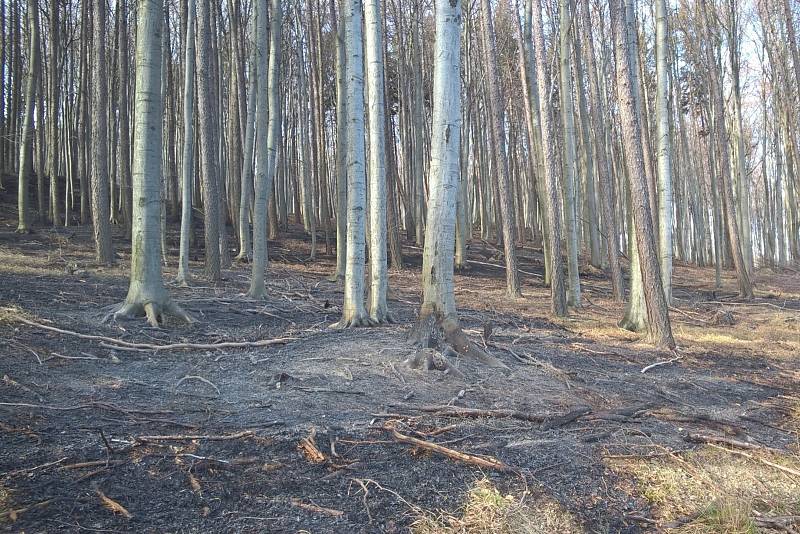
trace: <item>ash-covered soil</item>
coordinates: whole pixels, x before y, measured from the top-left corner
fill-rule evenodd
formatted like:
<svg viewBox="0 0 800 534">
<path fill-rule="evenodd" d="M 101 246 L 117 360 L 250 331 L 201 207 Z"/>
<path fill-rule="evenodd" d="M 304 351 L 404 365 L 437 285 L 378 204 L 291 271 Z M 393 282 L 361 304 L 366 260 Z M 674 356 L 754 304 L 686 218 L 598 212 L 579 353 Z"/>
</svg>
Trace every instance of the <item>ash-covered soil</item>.
<svg viewBox="0 0 800 534">
<path fill-rule="evenodd" d="M 405 532 L 422 511 L 457 510 L 474 481 L 486 475 L 505 492 L 549 495 L 580 522 L 588 532 L 641 532 L 651 530 L 649 502 L 637 493 L 634 482 L 606 466 L 608 456 L 645 456 L 697 447 L 686 439 L 690 433 L 727 437 L 783 449 L 797 443 L 797 434 L 784 426 L 787 413 L 780 399 L 797 391 L 800 363 L 747 350 L 692 353 L 642 374 L 644 366 L 675 358 L 631 339 L 608 341 L 584 333 L 587 319 L 610 328 L 620 307 L 610 302 L 607 282 L 600 272 L 584 272 L 585 308 L 572 314 L 583 322 L 549 320 L 539 250 L 521 249 L 525 300 L 509 302 L 503 295 L 503 273 L 491 244 L 476 240 L 470 250 L 473 269 L 456 277 L 464 330 L 509 368 L 501 370 L 463 359 L 450 362 L 463 374 L 415 370 L 404 363 L 416 353 L 406 338 L 419 306 L 419 249 L 406 246 L 409 268 L 391 275 L 390 305 L 395 325 L 339 331 L 328 328 L 340 317 L 341 287 L 328 280 L 334 257 L 322 253 L 316 263 L 307 262 L 309 244 L 299 231 L 270 244 L 269 297 L 264 302 L 245 299 L 250 265 L 235 265 L 226 271 L 222 287 L 210 287 L 199 277 L 190 288 L 169 287 L 174 299 L 199 321 L 192 325 L 170 322 L 162 329 L 150 329 L 144 321 L 102 321 L 126 293 L 129 250 L 118 246 L 118 265 L 104 269 L 93 264 L 89 229 L 77 227 L 17 236 L 7 220 L 0 234 L 0 529 L 17 532 Z M 272 346 L 181 350 L 124 350 L 112 342 L 60 333 L 22 322 L 19 318 L 71 332 L 153 345 L 287 339 Z M 470 455 L 494 457 L 510 468 L 504 472 L 483 468 L 398 441 L 389 429 Z M 730 297 L 723 292 L 708 296 L 692 284 L 676 282 L 676 293 L 684 298 L 685 315 L 672 314 L 675 324 L 711 318 L 712 308 L 696 308 L 697 302 Z M 453 412 L 453 407 L 493 411 L 476 418 Z M 309 435 L 321 457 L 299 445 Z M 798 300 L 784 299 L 775 305 L 798 310 Z M 174 264 L 165 269 L 166 281 L 174 279 Z"/>
</svg>

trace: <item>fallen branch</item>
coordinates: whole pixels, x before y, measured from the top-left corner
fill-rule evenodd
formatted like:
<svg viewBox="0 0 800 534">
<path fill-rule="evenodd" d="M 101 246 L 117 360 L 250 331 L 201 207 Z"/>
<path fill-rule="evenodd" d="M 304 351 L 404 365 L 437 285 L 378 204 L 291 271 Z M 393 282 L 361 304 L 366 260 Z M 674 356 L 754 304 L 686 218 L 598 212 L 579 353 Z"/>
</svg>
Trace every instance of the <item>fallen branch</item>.
<svg viewBox="0 0 800 534">
<path fill-rule="evenodd" d="M 541 430 L 548 430 L 563 427 L 583 416 L 592 412 L 591 407 L 585 406 L 574 409 L 563 415 L 550 418 L 543 422 L 541 426 Z"/>
<path fill-rule="evenodd" d="M 654 363 L 647 366 L 640 370 L 642 374 L 643 374 L 652 369 L 660 366 L 667 365 L 673 363 L 682 359 L 682 356 L 677 356 L 668 360 Z"/>
<path fill-rule="evenodd" d="M 12 521 L 16 521 L 19 515 L 33 509 L 42 507 L 46 506 L 54 501 L 56 499 L 47 499 L 49 500 L 42 501 L 29 506 L 17 509 L 13 509 L 5 512 L 0 512 L 0 518 L 8 517 Z"/>
<path fill-rule="evenodd" d="M 416 409 L 421 411 L 447 417 L 482 418 L 480 417 L 493 418 L 510 418 L 522 421 L 537 423 L 545 423 L 545 429 L 558 427 L 569 423 L 587 414 L 591 413 L 591 409 L 587 407 L 581 407 L 562 415 L 544 414 L 537 414 L 505 409 L 497 409 L 491 410 L 485 409 L 465 408 L 450 406 L 424 406 Z"/>
<path fill-rule="evenodd" d="M 40 469 L 44 469 L 44 468 L 59 464 L 63 462 L 69 458 L 67 457 L 60 458 L 61 459 L 32 467 L 30 468 L 23 468 L 12 471 L 7 473 L 3 476 L 9 477 L 24 473 L 28 473 L 29 474 Z"/>
<path fill-rule="evenodd" d="M 504 472 L 513 470 L 501 461 L 490 456 L 478 456 L 465 453 L 410 436 L 398 432 L 394 425 L 387 424 L 382 428 L 391 434 L 398 441 L 414 445 L 422 449 L 428 450 L 455 460 L 485 468 Z"/>
<path fill-rule="evenodd" d="M 135 441 L 143 442 L 152 441 L 173 441 L 196 440 L 221 441 L 251 437 L 255 435 L 254 431 L 248 430 L 237 433 L 225 435 L 163 435 L 143 436 L 135 437 Z"/>
<path fill-rule="evenodd" d="M 97 489 L 96 493 L 104 507 L 105 507 L 114 513 L 123 515 L 125 518 L 130 519 L 134 516 L 123 506 L 117 502 L 105 495 L 101 490 Z"/>
<path fill-rule="evenodd" d="M 304 510 L 316 513 L 321 513 L 329 516 L 336 517 L 340 517 L 344 515 L 344 511 L 328 508 L 323 507 L 313 504 L 305 503 L 300 500 L 301 499 L 293 498 L 289 502 L 294 506 Z"/>
<path fill-rule="evenodd" d="M 202 382 L 212 387 L 216 391 L 217 395 L 221 397 L 221 393 L 218 387 L 211 381 L 200 376 L 194 375 L 186 375 L 177 382 L 173 389 L 173 393 L 177 394 L 177 389 L 184 381 L 189 380 L 197 380 Z"/>
<path fill-rule="evenodd" d="M 684 438 L 688 441 L 698 443 L 722 445 L 726 445 L 732 447 L 741 449 L 754 450 L 779 454 L 783 453 L 780 450 L 762 445 L 729 438 L 692 433 L 690 433 Z"/>
<path fill-rule="evenodd" d="M 791 533 L 798 532 L 793 527 L 800 524 L 800 515 L 791 515 L 793 516 L 759 517 L 755 517 L 754 520 L 757 526 L 776 530 L 780 530 Z"/>
<path fill-rule="evenodd" d="M 214 350 L 228 348 L 237 348 L 260 347 L 286 343 L 298 339 L 294 337 L 276 338 L 253 341 L 206 343 L 174 343 L 162 345 L 130 342 L 110 337 L 86 334 L 45 325 L 19 316 L 15 320 L 33 327 L 82 339 L 104 342 L 110 348 L 123 351 L 155 351 L 182 350 Z"/>
<path fill-rule="evenodd" d="M 713 443 L 707 444 L 712 447 L 729 453 L 747 458 L 777 469 L 785 473 L 798 477 L 800 477 L 800 471 L 771 462 L 765 459 L 756 457 L 750 454 L 720 446 Z"/>
<path fill-rule="evenodd" d="M 312 427 L 309 432 L 309 435 L 298 442 L 298 448 L 309 462 L 318 464 L 320 463 L 324 463 L 326 459 L 324 454 L 320 451 L 315 442 L 316 429 Z"/>
</svg>

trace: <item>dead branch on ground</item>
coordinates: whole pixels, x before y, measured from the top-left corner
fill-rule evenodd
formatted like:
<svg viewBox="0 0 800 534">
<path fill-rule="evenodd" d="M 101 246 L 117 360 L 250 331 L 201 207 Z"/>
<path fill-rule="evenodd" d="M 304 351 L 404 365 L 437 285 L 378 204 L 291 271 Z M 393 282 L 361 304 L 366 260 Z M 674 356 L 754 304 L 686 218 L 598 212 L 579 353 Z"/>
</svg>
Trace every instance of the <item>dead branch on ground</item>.
<svg viewBox="0 0 800 534">
<path fill-rule="evenodd" d="M 397 441 L 414 445 L 419 448 L 439 454 L 455 460 L 485 468 L 504 472 L 513 470 L 501 461 L 491 456 L 478 456 L 465 453 L 423 440 L 406 435 L 399 432 L 393 424 L 386 424 L 383 428 L 385 431 L 390 432 Z"/>
<path fill-rule="evenodd" d="M 135 437 L 134 440 L 139 442 L 158 441 L 173 441 L 196 440 L 219 441 L 230 440 L 251 437 L 255 436 L 255 432 L 248 430 L 233 434 L 221 435 L 163 435 L 141 436 Z"/>
</svg>

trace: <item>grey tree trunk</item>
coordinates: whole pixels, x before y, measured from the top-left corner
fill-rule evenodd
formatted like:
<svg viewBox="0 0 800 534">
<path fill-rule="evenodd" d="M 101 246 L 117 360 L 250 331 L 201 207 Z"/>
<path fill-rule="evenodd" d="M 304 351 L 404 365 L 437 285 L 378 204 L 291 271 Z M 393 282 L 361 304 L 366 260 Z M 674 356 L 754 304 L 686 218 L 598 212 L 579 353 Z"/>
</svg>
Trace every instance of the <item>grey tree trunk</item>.
<svg viewBox="0 0 800 534">
<path fill-rule="evenodd" d="M 336 78 L 336 149 L 335 158 L 337 196 L 336 237 L 336 270 L 333 276 L 334 281 L 344 282 L 346 268 L 347 246 L 347 220 L 346 216 L 347 206 L 347 133 L 346 62 L 345 37 L 345 25 L 343 21 L 338 24 L 331 1 L 331 11 L 337 45 Z"/>
<path fill-rule="evenodd" d="M 163 26 L 163 3 L 159 0 L 140 0 L 137 7 L 136 74 L 134 129 L 139 134 L 134 136 L 132 177 L 133 197 L 131 272 L 129 290 L 125 301 L 115 314 L 115 318 L 145 315 L 152 326 L 157 327 L 165 314 L 171 313 L 188 322 L 192 321 L 191 317 L 170 300 L 169 295 L 163 285 L 160 258 L 160 219 L 162 159 L 162 130 L 161 125 L 163 116 L 161 90 L 161 34 Z"/>
<path fill-rule="evenodd" d="M 371 325 L 372 321 L 365 310 L 364 303 L 365 235 L 365 216 L 366 192 L 364 126 L 364 81 L 362 23 L 362 0 L 344 0 L 345 45 L 348 58 L 347 65 L 347 167 L 348 171 L 347 218 L 347 257 L 345 278 L 343 311 L 341 320 L 332 326 L 336 328 L 345 328 Z"/>
<path fill-rule="evenodd" d="M 114 260 L 110 224 L 110 192 L 108 168 L 107 82 L 105 34 L 106 20 L 106 3 L 97 1 L 93 4 L 94 50 L 92 105 L 92 163 L 91 204 L 96 256 L 98 263 L 109 266 Z"/>
<path fill-rule="evenodd" d="M 36 0 L 28 0 L 29 50 L 29 64 L 26 76 L 24 111 L 19 152 L 18 177 L 18 223 L 17 232 L 26 233 L 30 231 L 29 214 L 30 208 L 28 180 L 31 167 L 33 132 L 33 116 L 34 112 L 36 88 L 39 76 L 39 25 L 38 4 Z"/>
<path fill-rule="evenodd" d="M 420 312 L 420 324 L 428 317 L 439 314 L 445 320 L 449 319 L 457 324 L 458 318 L 454 294 L 454 261 L 453 254 L 455 238 L 456 198 L 460 168 L 461 87 L 460 78 L 460 36 L 461 4 L 459 0 L 436 3 L 436 31 L 434 75 L 434 92 L 430 171 L 430 196 L 423 257 L 423 302 Z"/>
<path fill-rule="evenodd" d="M 489 119 L 494 148 L 495 173 L 499 197 L 499 209 L 501 220 L 506 272 L 506 284 L 507 294 L 514 299 L 521 296 L 516 250 L 516 237 L 514 229 L 514 212 L 512 200 L 512 191 L 509 185 L 509 168 L 506 153 L 506 144 L 503 117 L 502 97 L 500 92 L 494 24 L 489 0 L 481 0 L 482 32 L 484 47 L 484 63 L 489 94 Z"/>
<path fill-rule="evenodd" d="M 569 61 L 571 56 L 571 42 L 570 35 L 572 20 L 570 0 L 560 0 L 559 29 L 560 45 L 559 55 L 560 61 L 560 83 L 561 113 L 563 124 L 564 147 L 563 176 L 564 215 L 567 247 L 568 283 L 568 304 L 577 308 L 581 307 L 581 297 L 578 258 L 579 248 L 577 221 L 577 200 L 575 191 L 576 159 L 576 140 L 572 90 L 573 92 L 571 72 Z"/>
<path fill-rule="evenodd" d="M 236 261 L 250 261 L 252 257 L 252 236 L 250 224 L 250 214 L 253 195 L 254 162 L 255 123 L 256 97 L 258 93 L 257 54 L 255 39 L 253 39 L 250 65 L 249 88 L 246 118 L 244 155 L 240 188 L 240 197 L 238 217 L 239 221 L 239 252 L 236 257 Z M 252 32 L 255 34 L 259 31 L 254 23 Z"/>
<path fill-rule="evenodd" d="M 666 0 L 655 0 L 656 8 L 656 60 L 657 82 L 656 106 L 658 131 L 657 136 L 659 215 L 659 254 L 663 287 L 667 303 L 671 303 L 672 293 L 673 237 L 673 205 L 672 176 L 673 158 L 669 119 L 670 112 L 669 101 L 669 48 L 667 11 Z"/>
<path fill-rule="evenodd" d="M 218 167 L 217 155 L 218 147 L 215 143 L 213 110 L 218 107 L 212 86 L 213 78 L 213 62 L 211 46 L 211 0 L 199 0 L 197 7 L 198 30 L 197 35 L 197 87 L 201 168 L 204 217 L 205 275 L 213 283 L 218 283 L 221 279 L 221 264 L 219 243 L 220 224 L 220 203 L 217 171 Z"/>
<path fill-rule="evenodd" d="M 120 202 L 123 219 L 127 229 L 130 230 L 132 219 L 130 144 L 130 124 L 128 108 L 129 102 L 128 80 L 129 76 L 128 22 L 128 13 L 126 0 L 117 0 L 118 16 L 122 18 L 119 25 L 118 40 L 119 84 L 118 93 L 119 139 L 117 157 L 117 163 L 120 191 Z"/>
<path fill-rule="evenodd" d="M 365 59 L 367 68 L 369 156 L 370 240 L 370 271 L 369 316 L 372 321 L 379 324 L 391 320 L 387 304 L 388 276 L 387 266 L 386 193 L 386 179 L 385 116 L 383 47 L 383 30 L 381 18 L 381 2 L 377 0 L 366 0 L 364 8 L 366 35 Z"/>
<path fill-rule="evenodd" d="M 609 4 L 611 11 L 616 49 L 617 88 L 622 128 L 631 192 L 633 217 L 635 222 L 637 246 L 648 318 L 648 338 L 656 345 L 673 349 L 675 345 L 671 329 L 666 301 L 661 280 L 645 175 L 643 150 L 633 90 L 633 78 L 631 72 L 631 65 L 628 60 L 629 45 L 625 30 L 624 0 L 610 0 Z"/>
<path fill-rule="evenodd" d="M 184 78 L 183 111 L 183 128 L 182 183 L 181 223 L 178 270 L 176 281 L 180 286 L 187 286 L 190 280 L 189 260 L 192 225 L 192 198 L 195 156 L 194 105 L 195 61 L 195 29 L 196 11 L 195 0 L 188 0 L 186 16 L 185 59 Z"/>
<path fill-rule="evenodd" d="M 561 317 L 567 315 L 567 307 L 563 271 L 561 239 L 561 195 L 557 170 L 557 143 L 549 105 L 550 79 L 545 51 L 545 46 L 541 4 L 540 0 L 532 0 L 532 21 L 531 25 L 535 55 L 539 96 L 539 107 L 542 135 L 542 142 L 544 177 L 547 192 L 546 207 L 547 225 L 549 229 L 550 270 L 551 310 L 554 315 Z"/>
<path fill-rule="evenodd" d="M 263 298 L 266 294 L 266 290 L 264 277 L 268 259 L 267 252 L 267 204 L 272 188 L 277 166 L 278 150 L 281 144 L 280 135 L 281 106 L 280 83 L 282 9 L 280 0 L 272 0 L 269 33 L 269 67 L 267 84 L 263 83 L 263 74 L 267 69 L 266 49 L 267 45 L 267 0 L 257 0 L 257 21 L 258 75 L 262 80 L 258 85 L 258 97 L 256 105 L 256 167 L 253 221 L 253 259 L 251 281 L 248 296 L 252 298 Z"/>
</svg>

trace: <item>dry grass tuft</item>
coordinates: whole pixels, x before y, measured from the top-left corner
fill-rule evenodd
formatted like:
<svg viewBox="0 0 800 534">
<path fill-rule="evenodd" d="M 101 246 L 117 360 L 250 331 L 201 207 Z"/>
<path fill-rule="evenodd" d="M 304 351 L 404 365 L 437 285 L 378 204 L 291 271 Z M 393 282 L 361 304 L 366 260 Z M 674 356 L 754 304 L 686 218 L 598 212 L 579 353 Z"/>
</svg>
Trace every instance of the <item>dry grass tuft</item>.
<svg viewBox="0 0 800 534">
<path fill-rule="evenodd" d="M 654 517 L 662 523 L 677 521 L 686 523 L 670 532 L 710 534 L 748 534 L 758 532 L 754 518 L 764 516 L 800 515 L 800 479 L 752 459 L 745 458 L 711 447 L 706 447 L 677 457 L 661 457 L 657 459 L 616 460 L 610 465 L 619 472 L 632 475 L 636 482 L 632 490 L 651 502 Z M 759 455 L 772 462 L 794 469 L 800 468 L 800 457 L 796 455 L 761 454 L 749 451 L 754 457 Z"/>
<path fill-rule="evenodd" d="M 477 480 L 468 494 L 466 503 L 458 516 L 445 512 L 437 514 L 427 514 L 417 519 L 411 526 L 411 531 L 415 534 L 548 534 L 556 532 L 566 534 L 583 532 L 573 517 L 556 502 L 545 496 L 541 496 L 523 503 L 512 495 L 504 495 L 487 479 Z"/>
</svg>

